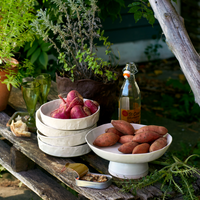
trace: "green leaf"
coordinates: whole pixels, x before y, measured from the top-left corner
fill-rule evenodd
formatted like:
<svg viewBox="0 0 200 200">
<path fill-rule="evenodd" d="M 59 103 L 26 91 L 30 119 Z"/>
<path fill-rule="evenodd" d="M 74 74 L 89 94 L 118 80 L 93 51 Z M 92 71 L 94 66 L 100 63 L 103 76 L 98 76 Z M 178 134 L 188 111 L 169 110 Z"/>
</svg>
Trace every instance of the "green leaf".
<svg viewBox="0 0 200 200">
<path fill-rule="evenodd" d="M 46 52 L 42 51 L 40 55 L 39 56 L 39 62 L 43 65 L 46 70 L 47 68 L 48 60 L 48 56 Z"/>
<path fill-rule="evenodd" d="M 37 49 L 38 45 L 39 44 L 35 41 L 34 40 L 33 46 L 28 50 L 27 54 L 27 58 L 31 55 L 32 55 L 35 50 Z"/>
<path fill-rule="evenodd" d="M 41 45 L 43 42 L 44 44 L 43 38 L 41 36 L 38 40 L 38 44 Z"/>
<path fill-rule="evenodd" d="M 110 15 L 115 15 L 119 13 L 120 13 L 121 7 L 119 3 L 115 2 L 110 2 L 108 5 L 107 10 Z"/>
<path fill-rule="evenodd" d="M 115 0 L 115 2 L 117 2 L 121 5 L 119 6 L 125 7 L 125 3 L 124 0 Z"/>
<path fill-rule="evenodd" d="M 140 2 L 134 2 L 130 4 L 129 3 L 128 7 L 133 7 L 138 5 L 142 5 L 141 4 Z"/>
<path fill-rule="evenodd" d="M 41 52 L 41 50 L 39 47 L 32 55 L 30 61 L 32 64 L 37 60 Z"/>
<path fill-rule="evenodd" d="M 134 16 L 135 22 L 138 22 L 141 18 L 143 13 L 140 11 L 139 11 L 135 13 Z"/>
<path fill-rule="evenodd" d="M 140 8 L 139 6 L 135 6 L 131 8 L 130 9 L 128 12 L 129 13 L 133 13 L 137 12 Z"/>
<path fill-rule="evenodd" d="M 24 52 L 28 50 L 30 47 L 30 42 L 27 42 L 24 48 Z"/>
<path fill-rule="evenodd" d="M 50 45 L 49 43 L 43 43 L 41 46 L 42 51 L 46 51 L 45 52 L 49 50 L 50 48 L 49 49 Z"/>
</svg>

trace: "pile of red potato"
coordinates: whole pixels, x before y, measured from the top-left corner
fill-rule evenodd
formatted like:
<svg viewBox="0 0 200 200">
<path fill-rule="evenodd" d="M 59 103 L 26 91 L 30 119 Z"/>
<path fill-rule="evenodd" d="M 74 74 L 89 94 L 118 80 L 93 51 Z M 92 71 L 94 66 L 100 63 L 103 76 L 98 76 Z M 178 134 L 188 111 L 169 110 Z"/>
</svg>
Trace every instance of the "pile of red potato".
<svg viewBox="0 0 200 200">
<path fill-rule="evenodd" d="M 84 100 L 83 98 L 78 91 L 74 90 L 73 90 L 68 93 L 66 98 L 64 98 L 60 95 L 58 95 L 61 100 L 62 98 L 62 102 L 57 109 L 51 112 L 50 116 L 54 118 L 65 119 L 74 119 L 86 117 L 91 115 L 97 111 L 99 106 L 98 102 L 91 100 Z"/>
<path fill-rule="evenodd" d="M 121 152 L 125 154 L 136 154 L 152 152 L 161 149 L 167 145 L 167 140 L 166 135 L 168 131 L 165 127 L 161 126 L 151 125 L 144 126 L 136 130 L 134 128 L 130 123 L 123 120 L 112 120 L 111 123 L 113 127 L 106 129 L 104 133 L 98 136 L 93 143 L 93 145 L 101 147 L 105 147 L 114 145 L 118 142 L 122 144 L 118 149 Z"/>
</svg>

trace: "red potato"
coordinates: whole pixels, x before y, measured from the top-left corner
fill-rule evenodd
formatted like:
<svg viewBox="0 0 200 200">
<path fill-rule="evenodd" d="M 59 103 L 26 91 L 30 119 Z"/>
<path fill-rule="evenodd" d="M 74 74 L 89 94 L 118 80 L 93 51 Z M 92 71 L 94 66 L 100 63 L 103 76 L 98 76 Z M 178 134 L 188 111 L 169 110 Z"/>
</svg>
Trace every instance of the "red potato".
<svg viewBox="0 0 200 200">
<path fill-rule="evenodd" d="M 69 119 L 70 117 L 70 113 L 66 111 L 68 107 L 68 104 L 63 97 L 62 99 L 62 96 L 58 95 L 58 96 L 62 101 L 58 108 L 50 113 L 50 116 L 54 118 L 65 119 Z"/>
<path fill-rule="evenodd" d="M 106 128 L 105 132 L 112 132 L 120 136 L 125 135 L 116 129 L 117 128 L 112 127 L 107 129 Z"/>
<path fill-rule="evenodd" d="M 158 132 L 149 131 L 145 131 L 140 133 L 139 133 L 134 136 L 133 140 L 134 142 L 143 143 L 148 143 L 153 141 L 161 137 L 160 134 L 156 133 Z"/>
<path fill-rule="evenodd" d="M 168 129 L 163 126 L 149 125 L 145 126 L 144 126 L 139 129 L 136 131 L 135 130 L 135 134 L 136 134 L 147 131 L 153 131 L 159 133 L 161 135 L 166 135 L 164 134 L 168 133 Z"/>
<path fill-rule="evenodd" d="M 133 150 L 138 144 L 137 142 L 129 142 L 122 144 L 118 149 L 119 151 L 125 154 L 131 154 Z"/>
<path fill-rule="evenodd" d="M 60 109 L 61 107 L 65 107 L 67 105 L 68 108 L 69 104 L 66 100 L 67 99 L 65 99 L 60 95 L 57 96 L 62 100 L 62 101 L 60 105 L 59 104 Z"/>
<path fill-rule="evenodd" d="M 148 143 L 143 143 L 138 145 L 133 149 L 132 154 L 149 153 L 147 152 L 149 152 L 150 144 Z"/>
<path fill-rule="evenodd" d="M 122 136 L 121 136 L 118 142 L 122 144 L 129 142 L 131 142 L 132 141 L 134 136 L 132 135 L 124 135 Z"/>
<path fill-rule="evenodd" d="M 83 100 L 83 98 L 78 91 L 74 90 L 71 90 L 67 95 L 67 99 L 65 100 L 69 103 L 71 103 L 73 100 L 74 99 L 77 97 Z"/>
<path fill-rule="evenodd" d="M 133 126 L 128 122 L 123 120 L 111 120 L 111 123 L 116 129 L 124 134 L 130 135 L 134 135 L 135 130 Z"/>
<path fill-rule="evenodd" d="M 93 102 L 98 108 L 99 104 L 98 102 L 93 100 Z"/>
<path fill-rule="evenodd" d="M 111 146 L 117 143 L 119 139 L 119 136 L 114 133 L 110 132 L 106 133 L 104 133 L 100 135 L 94 140 L 93 145 L 101 147 L 104 147 Z"/>
<path fill-rule="evenodd" d="M 83 106 L 83 110 L 86 115 L 89 116 L 91 115 L 91 111 L 89 110 L 90 109 L 85 106 Z"/>
<path fill-rule="evenodd" d="M 80 105 L 76 105 L 73 107 L 72 108 L 70 111 L 70 118 L 73 119 L 82 118 L 87 116 L 84 111 L 82 106 Z"/>
<path fill-rule="evenodd" d="M 166 137 L 162 137 L 160 138 L 159 138 L 152 143 L 149 149 L 150 152 L 156 151 L 160 149 L 161 149 L 167 145 L 167 138 Z"/>
<path fill-rule="evenodd" d="M 83 106 L 84 103 L 82 98 L 77 97 L 73 99 L 69 104 L 68 109 L 67 107 L 66 112 L 70 111 L 75 105 L 79 105 Z"/>
<path fill-rule="evenodd" d="M 66 108 L 63 106 L 61 107 L 60 107 L 57 109 L 51 112 L 50 116 L 54 118 L 63 119 L 70 119 L 70 113 L 68 112 L 66 112 Z"/>
<path fill-rule="evenodd" d="M 84 102 L 84 106 L 88 107 L 92 114 L 96 112 L 98 109 L 97 103 L 98 104 L 95 100 L 95 104 L 92 100 L 87 100 Z"/>
</svg>

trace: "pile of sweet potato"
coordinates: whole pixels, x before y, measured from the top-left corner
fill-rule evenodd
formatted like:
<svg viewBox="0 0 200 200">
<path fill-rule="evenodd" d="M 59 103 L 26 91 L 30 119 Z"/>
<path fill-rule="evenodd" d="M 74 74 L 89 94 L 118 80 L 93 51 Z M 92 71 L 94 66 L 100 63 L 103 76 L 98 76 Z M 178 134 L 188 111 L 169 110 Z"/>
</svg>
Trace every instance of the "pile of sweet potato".
<svg viewBox="0 0 200 200">
<path fill-rule="evenodd" d="M 81 118 L 89 116 L 93 114 L 98 110 L 98 106 L 99 106 L 98 102 L 91 100 L 88 99 L 84 101 L 83 98 L 78 91 L 74 90 L 73 90 L 68 93 L 66 98 L 64 98 L 60 95 L 58 95 L 61 100 L 62 98 L 62 102 L 57 109 L 51 112 L 50 116 L 54 118 L 65 119 L 74 119 Z"/>
<path fill-rule="evenodd" d="M 98 136 L 93 143 L 93 145 L 101 147 L 105 147 L 114 145 L 118 142 L 122 144 L 118 149 L 121 152 L 127 154 L 136 154 L 152 152 L 161 149 L 167 145 L 167 140 L 166 135 L 168 132 L 167 128 L 166 128 L 162 126 L 150 125 L 144 126 L 137 130 L 135 130 L 133 126 L 130 123 L 123 120 L 112 120 L 111 123 L 113 127 L 106 129 L 104 133 Z"/>
</svg>

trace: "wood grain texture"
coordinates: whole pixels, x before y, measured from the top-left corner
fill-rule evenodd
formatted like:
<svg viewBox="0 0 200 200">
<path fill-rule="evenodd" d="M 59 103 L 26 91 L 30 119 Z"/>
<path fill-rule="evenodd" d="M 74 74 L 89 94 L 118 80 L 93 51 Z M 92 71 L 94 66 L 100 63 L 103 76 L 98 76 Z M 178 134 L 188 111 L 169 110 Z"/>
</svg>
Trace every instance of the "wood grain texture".
<svg viewBox="0 0 200 200">
<path fill-rule="evenodd" d="M 8 145 L 4 142 L 0 140 L 0 164 L 4 167 L 13 175 L 28 187 L 44 200 L 59 200 L 63 199 L 74 200 L 78 198 L 76 197 L 69 192 L 66 188 L 64 188 L 54 180 L 44 173 L 39 169 L 34 169 L 26 171 L 19 172 L 15 172 L 12 168 L 9 161 L 10 161 L 10 146 Z"/>
<path fill-rule="evenodd" d="M 15 148 L 22 152 L 25 155 L 32 160 L 38 165 L 44 169 L 49 173 L 65 184 L 67 186 L 89 199 L 96 199 L 100 200 L 107 199 L 123 199 L 127 200 L 134 199 L 134 196 L 128 193 L 125 194 L 121 192 L 119 188 L 113 185 L 104 190 L 93 189 L 89 188 L 85 188 L 76 186 L 75 182 L 75 178 L 77 175 L 74 171 L 68 168 L 67 168 L 63 171 L 64 167 L 66 163 L 73 163 L 73 157 L 72 159 L 64 158 L 59 158 L 48 155 L 44 153 L 38 148 L 37 139 L 36 135 L 32 134 L 31 138 L 27 138 L 17 137 L 12 134 L 4 125 L 0 123 L 0 134 L 5 138 L 11 142 Z M 99 158 L 97 155 L 95 158 L 95 162 L 98 163 L 102 163 L 100 162 L 102 161 L 98 162 Z M 96 170 L 100 170 L 101 164 L 96 166 Z M 36 189 L 32 188 L 30 188 L 34 191 Z M 92 160 L 95 157 L 91 157 Z M 90 160 L 91 159 L 86 160 L 89 162 Z M 41 194 L 37 193 L 37 194 L 41 196 Z M 105 169 L 105 164 L 104 167 Z"/>
</svg>

